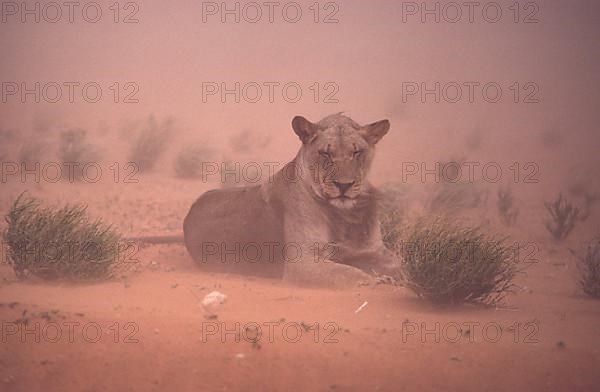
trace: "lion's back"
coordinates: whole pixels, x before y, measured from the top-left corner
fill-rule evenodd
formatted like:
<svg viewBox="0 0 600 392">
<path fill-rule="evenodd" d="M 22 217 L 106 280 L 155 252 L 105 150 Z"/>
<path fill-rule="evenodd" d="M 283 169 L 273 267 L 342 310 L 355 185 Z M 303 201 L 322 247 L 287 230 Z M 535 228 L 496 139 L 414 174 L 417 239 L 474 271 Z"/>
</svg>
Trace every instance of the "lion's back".
<svg viewBox="0 0 600 392">
<path fill-rule="evenodd" d="M 210 270 L 269 276 L 278 276 L 282 274 L 281 254 L 280 250 L 283 245 L 283 232 L 282 217 L 264 199 L 261 194 L 261 186 L 211 190 L 201 195 L 192 206 L 184 221 L 184 234 L 186 246 L 193 259 Z"/>
</svg>

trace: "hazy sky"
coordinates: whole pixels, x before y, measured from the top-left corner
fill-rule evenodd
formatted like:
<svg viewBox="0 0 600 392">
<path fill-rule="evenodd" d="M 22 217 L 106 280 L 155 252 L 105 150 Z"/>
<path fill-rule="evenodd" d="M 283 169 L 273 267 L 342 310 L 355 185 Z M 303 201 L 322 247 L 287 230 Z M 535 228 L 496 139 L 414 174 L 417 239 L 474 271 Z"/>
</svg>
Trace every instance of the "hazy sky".
<svg viewBox="0 0 600 392">
<path fill-rule="evenodd" d="M 388 117 L 392 123 L 391 139 L 399 146 L 404 138 L 419 138 L 421 144 L 482 128 L 503 143 L 518 143 L 519 137 L 554 127 L 562 129 L 586 147 L 596 148 L 598 139 L 600 3 L 592 0 L 520 2 L 517 15 L 512 1 L 482 2 L 473 11 L 473 24 L 469 20 L 469 8 L 461 6 L 461 17 L 448 2 L 438 2 L 440 22 L 436 23 L 434 14 L 422 15 L 421 2 L 381 1 L 318 2 L 318 16 L 314 1 L 274 2 L 273 23 L 269 23 L 269 7 L 261 3 L 239 2 L 239 24 L 232 13 L 221 23 L 221 2 L 180 1 L 175 4 L 162 1 L 120 2 L 117 16 L 112 1 L 97 1 L 103 13 L 95 24 L 84 20 L 95 18 L 95 8 L 84 1 L 74 8 L 74 22 L 69 24 L 69 8 L 61 7 L 62 15 L 55 24 L 43 19 L 56 18 L 56 9 L 41 1 L 38 24 L 33 13 L 22 23 L 22 2 L 3 5 L 0 41 L 1 55 L 0 68 L 5 103 L 0 103 L 0 126 L 28 130 L 35 121 L 96 129 L 102 122 L 108 129 L 155 114 L 159 119 L 173 114 L 183 130 L 211 143 L 244 129 L 261 134 L 272 134 L 282 148 L 275 152 L 284 155 L 297 147 L 296 140 L 289 137 L 289 121 L 298 113 L 316 121 L 327 114 L 344 110 L 361 123 Z M 19 93 L 7 95 L 15 85 L 32 89 L 37 81 L 46 92 L 36 104 L 33 95 L 27 95 L 23 104 Z M 208 85 L 233 89 L 240 82 L 240 104 L 231 93 L 223 103 L 219 93 L 202 97 Z M 406 95 L 415 86 L 433 89 L 439 82 L 440 104 L 431 93 L 423 103 L 420 94 Z M 95 86 L 100 86 L 103 95 L 96 104 L 84 101 L 82 86 L 90 83 L 87 96 L 95 97 Z M 497 103 L 488 103 L 485 98 L 494 97 L 497 85 L 503 90 Z M 255 4 L 259 5 L 263 16 L 255 24 L 244 20 L 257 17 Z M 48 103 L 56 95 L 56 85 L 61 86 L 62 97 L 58 103 Z M 73 83 L 74 103 L 68 103 L 69 87 L 63 83 Z M 303 93 L 298 102 L 292 102 L 298 85 Z M 295 18 L 298 5 L 303 12 L 298 22 L 285 21 Z M 474 102 L 468 102 L 469 82 L 474 89 Z M 255 98 L 258 84 L 263 97 L 256 103 L 249 102 Z M 457 88 L 461 88 L 462 98 L 452 104 Z M 137 103 L 123 103 L 130 93 Z M 498 7 L 503 15 L 493 24 Z M 427 9 L 435 9 L 437 3 L 428 1 Z M 482 86 L 492 84 L 484 97 Z M 235 9 L 235 2 L 227 2 L 227 9 Z M 283 96 L 283 86 L 288 84 L 288 95 Z M 269 100 L 269 88 L 274 92 L 272 104 Z M 34 9 L 34 2 L 26 2 L 29 9 Z M 138 23 L 122 23 L 126 18 Z M 523 102 L 534 98 L 538 103 Z"/>
</svg>

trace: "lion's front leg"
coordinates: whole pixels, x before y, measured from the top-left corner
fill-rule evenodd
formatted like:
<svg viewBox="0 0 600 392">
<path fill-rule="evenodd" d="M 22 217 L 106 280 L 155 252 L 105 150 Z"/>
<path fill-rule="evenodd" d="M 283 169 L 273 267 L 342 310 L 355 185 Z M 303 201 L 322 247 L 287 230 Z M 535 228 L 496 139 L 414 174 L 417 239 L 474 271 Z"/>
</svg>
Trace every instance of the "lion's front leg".
<svg viewBox="0 0 600 392">
<path fill-rule="evenodd" d="M 284 281 L 298 285 L 343 288 L 356 287 L 360 282 L 370 283 L 374 282 L 373 278 L 359 269 L 349 265 L 340 264 L 331 260 L 323 250 L 327 248 L 328 232 L 326 226 L 319 224 L 317 219 L 298 225 L 293 225 L 288 222 L 297 222 L 302 219 L 288 219 L 284 226 L 286 244 L 288 249 L 296 249 L 294 257 L 284 257 Z"/>
<path fill-rule="evenodd" d="M 370 284 L 374 283 L 373 277 L 364 272 L 359 269 L 352 266 L 340 264 L 330 260 L 316 260 L 311 257 L 304 257 L 300 259 L 286 262 L 284 269 L 284 281 L 290 283 L 298 285 L 307 286 L 342 288 L 351 288 L 360 285 L 361 283 Z"/>
<path fill-rule="evenodd" d="M 341 244 L 330 244 L 329 247 L 330 258 L 338 263 L 355 267 L 365 272 L 378 277 L 383 276 L 388 276 L 394 279 L 399 279 L 400 261 L 397 256 L 383 246 L 372 246 L 371 248 L 363 249 L 358 248 L 352 244 Z"/>
</svg>

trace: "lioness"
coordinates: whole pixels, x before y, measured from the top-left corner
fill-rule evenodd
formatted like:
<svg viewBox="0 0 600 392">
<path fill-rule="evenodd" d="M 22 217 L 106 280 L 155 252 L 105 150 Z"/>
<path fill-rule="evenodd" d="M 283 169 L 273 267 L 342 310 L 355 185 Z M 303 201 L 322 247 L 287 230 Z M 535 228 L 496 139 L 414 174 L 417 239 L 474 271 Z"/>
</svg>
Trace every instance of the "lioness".
<svg viewBox="0 0 600 392">
<path fill-rule="evenodd" d="M 386 252 L 380 237 L 380 229 L 376 214 L 377 192 L 365 179 L 374 156 L 375 146 L 388 131 L 391 124 L 386 119 L 363 127 L 343 114 L 333 114 L 315 124 L 300 116 L 293 118 L 292 127 L 302 142 L 302 146 L 294 159 L 262 185 L 209 191 L 203 194 L 192 206 L 184 222 L 185 245 L 194 260 L 210 270 L 281 278 L 288 282 L 324 286 L 348 287 L 373 278 L 365 273 L 394 275 L 394 261 Z"/>
</svg>

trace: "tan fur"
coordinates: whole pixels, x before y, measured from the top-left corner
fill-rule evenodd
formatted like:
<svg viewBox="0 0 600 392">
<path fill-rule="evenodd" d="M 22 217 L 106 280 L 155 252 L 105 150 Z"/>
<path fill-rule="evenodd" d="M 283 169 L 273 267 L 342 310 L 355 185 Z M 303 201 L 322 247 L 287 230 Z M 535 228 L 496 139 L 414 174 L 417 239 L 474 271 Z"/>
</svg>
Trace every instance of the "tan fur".
<svg viewBox="0 0 600 392">
<path fill-rule="evenodd" d="M 195 261 L 208 270 L 284 278 L 288 282 L 326 286 L 351 286 L 371 277 L 365 273 L 389 274 L 394 272 L 394 264 L 391 257 L 385 253 L 376 216 L 377 192 L 366 180 L 374 153 L 374 146 L 389 130 L 389 122 L 385 120 L 362 127 L 343 114 L 334 114 L 314 124 L 300 116 L 293 119 L 292 127 L 303 143 L 296 157 L 265 184 L 257 186 L 209 191 L 202 195 L 192 206 L 184 222 L 185 245 Z"/>
</svg>

